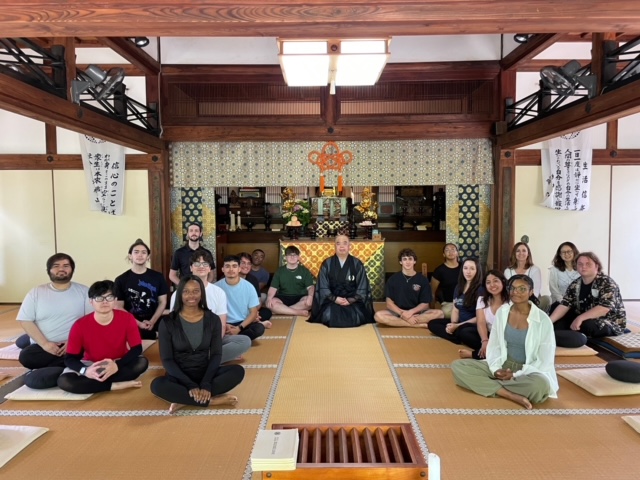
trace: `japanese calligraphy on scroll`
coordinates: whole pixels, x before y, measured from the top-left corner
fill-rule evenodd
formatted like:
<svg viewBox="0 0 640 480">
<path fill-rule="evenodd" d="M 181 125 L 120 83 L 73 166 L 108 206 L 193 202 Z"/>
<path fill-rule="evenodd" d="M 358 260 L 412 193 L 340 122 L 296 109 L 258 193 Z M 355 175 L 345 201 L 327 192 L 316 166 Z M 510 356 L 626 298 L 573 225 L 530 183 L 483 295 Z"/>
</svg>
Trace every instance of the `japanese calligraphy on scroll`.
<svg viewBox="0 0 640 480">
<path fill-rule="evenodd" d="M 84 171 L 89 195 L 90 209 L 111 215 L 122 215 L 124 203 L 124 190 L 125 158 L 124 147 L 98 138 L 80 134 L 80 139 Z"/>
<path fill-rule="evenodd" d="M 544 199 L 542 205 L 555 210 L 586 211 L 589 207 L 589 196 L 591 181 L 592 151 L 590 133 L 583 131 L 569 133 L 548 141 L 546 147 L 541 150 L 543 186 Z"/>
</svg>

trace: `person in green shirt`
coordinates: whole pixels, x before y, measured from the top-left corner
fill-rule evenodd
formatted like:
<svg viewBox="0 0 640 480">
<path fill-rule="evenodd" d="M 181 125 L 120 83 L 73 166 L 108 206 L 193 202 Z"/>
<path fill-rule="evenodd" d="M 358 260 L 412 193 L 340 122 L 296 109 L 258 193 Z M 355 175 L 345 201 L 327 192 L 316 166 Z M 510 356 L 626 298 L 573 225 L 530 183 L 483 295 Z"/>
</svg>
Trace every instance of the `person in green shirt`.
<svg viewBox="0 0 640 480">
<path fill-rule="evenodd" d="M 270 287 L 268 291 L 265 306 L 271 310 L 274 314 L 300 316 L 307 317 L 311 308 L 315 289 L 315 279 L 309 270 L 300 263 L 300 250 L 294 246 L 290 246 L 285 249 L 286 264 L 279 267 L 275 273 Z"/>
</svg>

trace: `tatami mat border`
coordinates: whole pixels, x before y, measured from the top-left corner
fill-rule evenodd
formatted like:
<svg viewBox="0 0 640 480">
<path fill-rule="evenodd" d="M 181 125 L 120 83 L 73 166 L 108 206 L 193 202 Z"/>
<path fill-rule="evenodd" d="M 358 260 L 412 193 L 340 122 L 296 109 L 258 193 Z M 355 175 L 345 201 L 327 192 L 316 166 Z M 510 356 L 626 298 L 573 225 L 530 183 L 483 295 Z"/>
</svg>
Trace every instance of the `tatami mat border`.
<svg viewBox="0 0 640 480">
<path fill-rule="evenodd" d="M 383 339 L 386 338 L 381 335 L 380 331 L 376 327 L 375 331 L 392 376 L 409 420 L 414 432 L 416 439 L 425 461 L 429 458 L 429 449 L 416 418 L 414 414 L 409 401 L 402 384 L 392 362 Z"/>
<path fill-rule="evenodd" d="M 267 399 L 265 407 L 262 411 L 262 415 L 259 426 L 259 430 L 265 429 L 268 421 L 275 395 L 280 379 L 284 363 L 289 347 L 296 323 L 296 318 L 294 318 L 287 336 L 277 337 L 261 337 L 261 339 L 266 338 L 275 338 L 286 339 L 280 359 L 275 372 L 274 377 Z M 251 468 L 251 459 L 249 458 L 246 465 L 243 480 L 251 480 L 253 472 Z M 256 432 L 256 436 L 252 445 L 252 451 L 256 440 L 258 431 Z"/>
<path fill-rule="evenodd" d="M 264 335 L 260 337 L 259 338 L 260 341 L 265 340 L 278 340 L 285 339 L 288 337 L 286 336 L 266 336 Z"/>
<path fill-rule="evenodd" d="M 635 326 L 640 327 L 640 322 L 633 320 L 631 320 L 627 319 L 627 323 L 629 323 Z"/>
<path fill-rule="evenodd" d="M 209 416 L 232 415 L 261 415 L 265 409 L 215 409 L 181 410 L 171 415 L 166 408 L 162 410 L 142 410 L 120 411 L 113 410 L 93 411 L 87 410 L 83 411 L 71 410 L 0 410 L 0 417 L 141 417 L 164 416 Z"/>
<path fill-rule="evenodd" d="M 379 334 L 382 339 L 414 339 L 437 340 L 443 340 L 442 338 L 435 336 L 423 335 L 425 336 L 397 335 L 381 335 Z"/>
<path fill-rule="evenodd" d="M 0 342 L 5 343 L 13 343 L 23 334 L 18 334 L 20 335 L 15 335 L 11 337 L 10 337 L 0 340 Z"/>
<path fill-rule="evenodd" d="M 392 364 L 396 368 L 414 368 L 437 369 L 449 369 L 451 364 L 423 364 L 401 363 L 396 364 Z M 556 364 L 554 368 L 558 369 L 586 368 L 601 368 L 606 364 Z"/>
<path fill-rule="evenodd" d="M 245 369 L 273 369 L 277 368 L 277 364 L 244 364 L 240 365 Z M 160 365 L 150 365 L 147 370 L 157 370 L 164 369 L 164 367 Z M 0 371 L 4 368 L 25 368 L 23 367 L 0 367 Z"/>
<path fill-rule="evenodd" d="M 525 415 L 541 416 L 562 415 L 631 415 L 640 413 L 640 408 L 622 409 L 535 409 L 530 410 L 522 409 L 470 409 L 414 408 L 412 412 L 416 415 L 469 415 L 502 416 Z"/>
</svg>

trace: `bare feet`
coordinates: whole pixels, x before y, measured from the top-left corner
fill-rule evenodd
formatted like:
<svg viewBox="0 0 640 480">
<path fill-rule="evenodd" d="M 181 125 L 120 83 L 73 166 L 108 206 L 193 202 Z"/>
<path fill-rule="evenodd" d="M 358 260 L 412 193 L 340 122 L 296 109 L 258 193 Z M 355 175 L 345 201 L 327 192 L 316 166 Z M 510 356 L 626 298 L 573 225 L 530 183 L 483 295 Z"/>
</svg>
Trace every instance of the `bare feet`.
<svg viewBox="0 0 640 480">
<path fill-rule="evenodd" d="M 186 405 L 175 403 L 171 403 L 169 409 L 169 414 L 174 414 L 180 409 L 184 407 Z"/>
<path fill-rule="evenodd" d="M 211 398 L 209 406 L 225 405 L 229 405 L 234 406 L 238 403 L 238 398 L 235 396 L 226 394 L 215 396 Z"/>
<path fill-rule="evenodd" d="M 268 320 L 264 320 L 266 321 L 261 321 L 261 322 L 265 328 L 266 329 L 270 329 L 272 326 L 272 322 Z"/>
<path fill-rule="evenodd" d="M 469 358 L 473 358 L 473 354 L 472 351 L 465 349 L 459 349 L 458 351 L 460 358 L 467 359 Z"/>
<path fill-rule="evenodd" d="M 527 410 L 531 410 L 533 407 L 530 401 L 525 397 L 514 393 L 504 388 L 502 388 L 495 393 L 499 396 L 508 399 L 522 406 Z"/>
<path fill-rule="evenodd" d="M 142 382 L 140 381 L 135 380 L 131 381 L 117 382 L 112 383 L 111 390 L 121 390 L 131 388 L 138 388 L 142 387 Z"/>
<path fill-rule="evenodd" d="M 309 316 L 309 312 L 305 310 L 300 310 L 294 309 L 295 314 L 296 316 L 307 317 Z"/>
</svg>

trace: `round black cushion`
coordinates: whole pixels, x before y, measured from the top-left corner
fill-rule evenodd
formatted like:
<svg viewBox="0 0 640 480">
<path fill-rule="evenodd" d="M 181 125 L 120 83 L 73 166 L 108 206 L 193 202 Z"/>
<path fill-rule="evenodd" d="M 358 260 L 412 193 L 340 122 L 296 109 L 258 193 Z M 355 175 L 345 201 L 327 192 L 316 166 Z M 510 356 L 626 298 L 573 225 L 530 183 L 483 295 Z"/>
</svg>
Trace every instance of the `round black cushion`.
<svg viewBox="0 0 640 480">
<path fill-rule="evenodd" d="M 606 372 L 613 378 L 620 381 L 630 383 L 640 383 L 640 364 L 625 360 L 610 361 L 606 366 Z"/>
<path fill-rule="evenodd" d="M 577 331 L 569 330 L 555 330 L 556 345 L 560 347 L 571 348 L 578 348 L 586 345 L 587 341 L 587 337 L 582 333 Z"/>
</svg>

